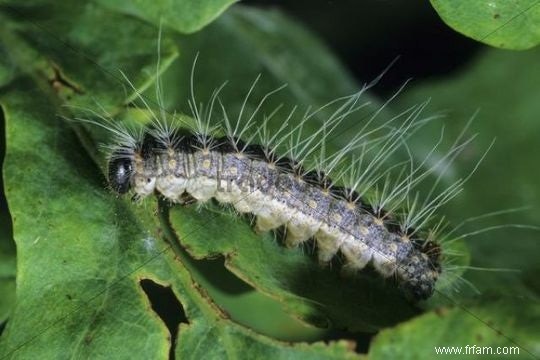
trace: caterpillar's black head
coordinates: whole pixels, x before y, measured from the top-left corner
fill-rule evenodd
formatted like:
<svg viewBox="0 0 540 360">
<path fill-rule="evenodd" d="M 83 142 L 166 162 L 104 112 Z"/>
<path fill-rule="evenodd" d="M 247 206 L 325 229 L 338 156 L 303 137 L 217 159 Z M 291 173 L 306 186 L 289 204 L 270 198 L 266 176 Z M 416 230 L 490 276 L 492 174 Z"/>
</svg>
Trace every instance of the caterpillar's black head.
<svg viewBox="0 0 540 360">
<path fill-rule="evenodd" d="M 113 154 L 109 162 L 108 167 L 108 178 L 109 184 L 114 191 L 120 194 L 123 194 L 129 191 L 131 184 L 131 178 L 133 174 L 133 163 L 131 159 L 120 154 Z"/>
</svg>

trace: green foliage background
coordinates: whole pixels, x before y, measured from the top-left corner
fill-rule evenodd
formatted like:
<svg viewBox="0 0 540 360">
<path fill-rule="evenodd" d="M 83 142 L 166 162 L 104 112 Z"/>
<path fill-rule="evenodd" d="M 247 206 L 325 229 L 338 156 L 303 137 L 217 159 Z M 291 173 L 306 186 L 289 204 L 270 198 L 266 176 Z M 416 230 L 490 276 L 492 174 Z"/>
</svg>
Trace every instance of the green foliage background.
<svg viewBox="0 0 540 360">
<path fill-rule="evenodd" d="M 353 92 L 360 86 L 322 41 L 280 10 L 254 8 L 224 0 L 157 2 L 116 0 L 68 2 L 33 0 L 24 3 L 4 1 L 0 4 L 0 94 L 5 136 L 3 180 L 6 201 L 0 219 L 0 358 L 150 358 L 374 358 L 433 358 L 433 346 L 521 346 L 520 358 L 540 357 L 538 232 L 510 227 L 470 237 L 466 243 L 474 267 L 518 269 L 513 272 L 468 271 L 464 276 L 480 290 L 481 296 L 465 286 L 458 294 L 447 290 L 424 304 L 412 305 L 386 284 L 367 272 L 356 279 L 342 279 L 337 269 L 323 269 L 301 250 L 286 250 L 272 235 L 256 236 L 248 223 L 212 206 L 204 209 L 165 206 L 153 197 L 140 206 L 112 195 L 106 188 L 99 143 L 107 140 L 105 131 L 63 119 L 89 115 L 86 108 L 109 114 L 121 121 L 147 121 L 148 113 L 126 106 L 136 99 L 136 92 L 143 92 L 153 106 L 158 30 L 162 25 L 161 63 L 165 110 L 189 114 L 187 103 L 191 66 L 197 53 L 196 91 L 199 99 L 207 100 L 214 88 L 230 80 L 221 98 L 233 110 L 238 108 L 255 76 L 262 74 L 251 109 L 264 94 L 286 82 L 289 86 L 270 100 L 269 109 L 278 103 L 316 105 Z M 498 141 L 469 183 L 464 193 L 443 210 L 454 223 L 489 212 L 527 206 L 526 210 L 482 220 L 464 228 L 468 231 L 506 224 L 539 224 L 540 185 L 537 162 L 540 155 L 540 51 L 536 48 L 518 53 L 483 47 L 450 74 L 413 82 L 387 110 L 388 117 L 431 97 L 430 110 L 448 112 L 444 121 L 449 137 L 460 132 L 465 122 L 480 108 L 472 129 L 481 135 L 443 181 L 450 183 L 473 166 L 494 137 Z M 482 6 L 472 0 L 457 8 L 444 1 L 431 1 L 445 22 L 467 35 L 492 45 L 520 49 L 538 44 L 538 7 L 504 9 L 497 18 L 510 19 L 529 8 L 526 21 L 517 20 L 492 36 L 481 38 L 496 25 L 471 19 L 464 6 Z M 356 5 L 349 12 L 362 10 L 367 34 L 362 39 L 349 39 L 348 48 L 382 42 L 384 29 L 375 25 L 387 12 L 369 13 L 369 6 Z M 440 131 L 440 123 L 414 139 L 410 149 L 419 157 Z M 416 18 L 406 12 L 410 19 L 390 17 L 394 31 L 407 31 Z M 347 135 L 333 138 L 329 146 L 337 149 L 347 142 Z M 361 112 L 350 119 L 351 134 L 360 127 Z M 368 93 L 374 110 L 385 100 Z M 324 121 L 324 112 L 313 123 L 313 130 Z M 374 73 L 380 72 L 386 64 L 373 64 Z M 143 291 L 142 279 L 155 283 Z"/>
</svg>

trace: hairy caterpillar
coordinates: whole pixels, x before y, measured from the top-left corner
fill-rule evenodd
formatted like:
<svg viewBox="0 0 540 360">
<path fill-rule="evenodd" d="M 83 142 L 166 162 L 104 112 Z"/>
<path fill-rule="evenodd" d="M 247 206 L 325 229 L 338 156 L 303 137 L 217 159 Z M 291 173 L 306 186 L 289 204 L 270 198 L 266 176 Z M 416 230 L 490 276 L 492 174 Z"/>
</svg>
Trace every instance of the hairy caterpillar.
<svg viewBox="0 0 540 360">
<path fill-rule="evenodd" d="M 444 221 L 433 221 L 434 211 L 461 191 L 465 179 L 460 179 L 436 196 L 432 196 L 434 188 L 422 202 L 416 194 L 411 200 L 412 190 L 434 171 L 447 166 L 471 140 L 458 138 L 450 151 L 427 170 L 423 169 L 437 145 L 420 164 L 413 165 L 412 159 L 390 166 L 385 165 L 389 157 L 404 146 L 405 140 L 430 119 L 418 118 L 426 104 L 421 104 L 377 126 L 373 125 L 380 110 L 374 113 L 343 149 L 327 156 L 325 144 L 344 119 L 366 105 L 358 103 L 362 93 L 373 84 L 367 85 L 358 93 L 335 100 L 315 111 L 307 112 L 295 126 L 289 123 L 296 109 L 288 113 L 278 131 L 270 132 L 268 121 L 277 111 L 271 113 L 256 125 L 260 108 L 270 93 L 266 95 L 246 121 L 243 120 L 244 107 L 258 79 L 250 89 L 236 121 L 230 119 L 224 106 L 220 103 L 222 123 L 213 124 L 211 120 L 221 87 L 214 92 L 205 111 L 195 102 L 192 77 L 192 97 L 189 103 L 192 110 L 194 123 L 177 119 L 167 120 L 165 113 L 155 114 L 141 95 L 140 99 L 152 114 L 151 125 L 140 129 L 132 129 L 106 119 L 107 124 L 90 121 L 111 131 L 115 138 L 108 148 L 108 178 L 111 189 L 120 194 L 133 192 L 136 198 L 142 198 L 156 192 L 175 203 L 194 201 L 203 203 L 213 199 L 222 204 L 229 204 L 240 213 L 250 213 L 256 217 L 255 230 L 262 233 L 284 226 L 287 246 L 296 246 L 310 239 L 315 239 L 320 262 L 327 262 L 340 252 L 345 260 L 344 270 L 357 271 L 371 264 L 382 277 L 396 279 L 399 286 L 410 299 L 419 300 L 430 298 L 443 269 L 442 236 L 440 232 Z M 337 107 L 318 130 L 306 137 L 301 136 L 305 126 L 319 111 Z M 353 158 L 356 151 L 361 156 Z"/>
</svg>

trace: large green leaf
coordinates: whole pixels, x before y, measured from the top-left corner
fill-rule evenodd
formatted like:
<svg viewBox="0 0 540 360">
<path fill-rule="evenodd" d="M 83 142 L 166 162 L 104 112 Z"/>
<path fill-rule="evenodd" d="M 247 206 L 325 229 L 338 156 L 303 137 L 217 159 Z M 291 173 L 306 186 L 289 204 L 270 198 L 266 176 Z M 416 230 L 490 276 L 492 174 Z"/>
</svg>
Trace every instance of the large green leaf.
<svg viewBox="0 0 540 360">
<path fill-rule="evenodd" d="M 204 354 L 233 354 L 241 352 L 254 357 L 276 357 L 307 356 L 319 358 L 354 358 L 346 343 L 305 345 L 293 346 L 266 338 L 230 321 L 192 280 L 190 274 L 173 256 L 165 242 L 160 240 L 157 218 L 143 208 L 112 197 L 103 187 L 101 173 L 86 155 L 71 128 L 55 116 L 56 108 L 49 102 L 50 94 L 40 92 L 27 80 L 20 79 L 17 86 L 1 98 L 6 114 L 8 145 L 5 168 L 6 190 L 14 222 L 14 231 L 18 249 L 18 271 L 17 306 L 0 343 L 0 356 L 29 357 L 37 353 L 47 359 L 57 356 L 107 358 L 113 351 L 116 358 L 165 358 L 170 344 L 170 337 L 164 325 L 151 310 L 139 283 L 142 278 L 150 278 L 159 283 L 171 285 L 183 304 L 189 323 L 182 326 L 176 352 L 184 358 L 199 358 Z M 33 165 L 28 168 L 19 165 L 29 162 Z M 30 203 L 34 211 L 27 211 Z"/>
<path fill-rule="evenodd" d="M 0 355 L 24 358 L 39 353 L 46 358 L 62 354 L 72 357 L 108 357 L 113 348 L 117 357 L 164 358 L 170 344 L 165 326 L 152 311 L 138 283 L 141 278 L 150 278 L 159 283 L 171 285 L 183 303 L 190 325 L 184 325 L 176 352 L 198 358 L 209 351 L 208 343 L 216 354 L 231 354 L 241 343 L 254 357 L 269 356 L 285 357 L 298 356 L 327 358 L 352 356 L 345 342 L 333 345 L 291 346 L 265 338 L 228 320 L 200 291 L 183 266 L 175 260 L 165 242 L 159 240 L 159 226 L 153 214 L 110 196 L 103 187 L 100 172 L 85 154 L 70 127 L 55 116 L 56 108 L 49 103 L 50 94 L 39 92 L 30 81 L 19 80 L 1 100 L 5 107 L 8 138 L 8 149 L 5 166 L 6 190 L 12 215 L 18 251 L 18 304 L 0 344 Z M 20 165 L 32 162 L 31 168 Z"/>
<path fill-rule="evenodd" d="M 47 358 L 68 353 L 83 356 L 105 356 L 107 346 L 129 349 L 154 358 L 167 352 L 166 331 L 158 319 L 146 310 L 148 306 L 134 277 L 131 281 L 115 282 L 131 270 L 129 249 L 133 244 L 133 232 L 119 226 L 113 219 L 120 205 L 101 190 L 102 177 L 90 160 L 82 153 L 73 133 L 56 116 L 57 109 L 48 102 L 49 94 L 43 93 L 30 83 L 20 84 L 2 98 L 6 117 L 8 145 L 4 169 L 6 192 L 14 224 L 14 234 L 18 250 L 17 305 L 0 345 L 2 357 L 15 354 L 22 358 L 38 353 Z M 119 221 L 129 224 L 129 219 L 120 217 Z M 128 340 L 124 335 L 127 331 L 131 334 Z"/>
<path fill-rule="evenodd" d="M 92 109 L 99 108 L 104 113 L 114 114 L 118 108 L 132 97 L 133 90 L 127 79 L 137 88 L 143 89 L 151 84 L 156 77 L 157 41 L 159 31 L 153 25 L 106 10 L 90 2 L 64 3 L 53 2 L 50 14 L 38 12 L 43 5 L 19 7 L 14 5 L 4 9 L 6 14 L 15 19 L 20 16 L 31 17 L 32 21 L 23 26 L 8 18 L 7 27 L 18 29 L 17 33 L 4 31 L 2 39 L 12 61 L 38 79 L 46 79 L 54 88 L 61 100 L 67 100 L 71 106 L 79 106 Z M 161 46 L 164 69 L 177 55 L 177 48 L 165 38 Z"/>
<path fill-rule="evenodd" d="M 137 90 L 141 91 L 154 80 L 155 46 L 146 43 L 158 30 L 132 18 L 110 13 L 94 5 L 81 6 L 75 9 L 59 7 L 53 15 L 68 18 L 67 24 L 58 25 L 51 17 L 40 18 L 39 12 L 34 23 L 23 26 L 20 22 L 10 21 L 2 34 L 2 41 L 10 51 L 9 56 L 32 77 L 19 80 L 5 89 L 2 99 L 7 121 L 8 149 L 5 170 L 6 190 L 14 224 L 15 237 L 18 248 L 18 273 L 17 306 L 2 337 L 1 354 L 24 357 L 39 351 L 45 357 L 52 357 L 61 351 L 72 356 L 100 357 L 114 349 L 127 349 L 125 355 L 134 354 L 153 358 L 165 356 L 170 345 L 164 325 L 151 310 L 137 281 L 148 277 L 161 284 L 171 285 L 185 308 L 187 317 L 194 327 L 182 332 L 177 352 L 197 354 L 210 351 L 206 345 L 193 350 L 190 344 L 201 339 L 200 332 L 213 326 L 220 339 L 230 338 L 222 348 L 209 336 L 213 351 L 234 353 L 239 345 L 253 349 L 253 357 L 274 355 L 289 357 L 296 353 L 306 356 L 337 357 L 350 356 L 350 344 L 290 346 L 256 334 L 228 320 L 199 287 L 191 281 L 191 276 L 169 253 L 161 259 L 161 252 L 167 252 L 166 244 L 158 239 L 158 224 L 153 216 L 151 199 L 147 207 L 134 206 L 113 198 L 105 189 L 105 180 L 88 155 L 95 155 L 95 143 L 88 141 L 83 149 L 70 129 L 75 126 L 85 140 L 89 139 L 78 125 L 60 120 L 59 114 L 80 113 L 79 109 L 59 107 L 62 103 L 118 113 L 133 96 L 134 89 L 123 92 L 113 71 L 118 67 L 123 68 Z M 125 57 L 133 43 L 121 43 L 111 28 L 92 26 L 99 22 L 122 24 L 125 30 L 137 35 L 142 47 L 138 56 Z M 164 37 L 163 68 L 167 67 L 177 54 L 175 46 Z M 292 259 L 316 269 L 311 259 L 296 253 Z M 382 324 L 367 318 L 359 327 L 374 329 Z M 241 230 L 252 241 L 260 241 L 244 222 Z M 62 46 L 58 39 L 64 37 L 69 43 L 77 44 L 76 51 Z M 270 241 L 272 251 L 289 256 L 281 247 Z M 42 34 L 39 26 L 50 26 L 54 33 Z M 95 142 L 103 139 L 94 127 L 91 131 Z M 408 315 L 407 311 L 393 314 L 399 318 Z M 28 15 L 36 9 L 18 9 Z M 335 300 L 333 312 L 341 305 Z M 122 340 L 129 333 L 129 343 Z M 299 314 L 305 318 L 306 310 Z M 266 289 L 270 294 L 276 289 Z M 32 164 L 28 168 L 20 164 Z"/>
<path fill-rule="evenodd" d="M 297 103 L 321 105 L 339 95 L 350 94 L 355 87 L 332 56 L 309 34 L 289 21 L 277 12 L 268 13 L 254 10 L 237 10 L 227 14 L 195 37 L 179 41 L 184 54 L 180 62 L 172 64 L 165 77 L 165 104 L 180 104 L 179 111 L 186 111 L 189 83 L 192 61 L 201 43 L 205 43 L 197 69 L 197 89 L 203 99 L 227 77 L 234 77 L 234 84 L 223 93 L 222 100 L 233 113 L 241 106 L 244 94 L 258 73 L 263 73 L 264 81 L 255 89 L 253 97 L 248 104 L 248 110 L 255 108 L 264 94 L 287 82 L 288 88 L 270 100 L 272 104 Z M 276 261 L 269 258 L 263 275 L 252 271 L 252 241 L 261 244 L 260 240 L 245 223 L 242 228 L 235 229 L 232 233 L 245 240 L 242 246 L 234 248 L 235 253 L 242 254 L 239 264 L 226 263 L 241 279 L 284 303 L 289 311 L 300 318 L 322 326 L 329 326 L 354 330 L 372 331 L 413 315 L 415 308 L 390 286 L 386 286 L 383 280 L 372 274 L 362 275 L 359 280 L 343 279 L 335 272 L 320 268 L 317 262 L 297 252 L 295 256 L 273 242 L 266 242 L 268 248 L 260 248 L 259 252 L 277 251 Z M 192 242 L 206 246 L 207 250 L 192 255 L 202 258 L 219 253 L 227 255 L 232 249 L 217 247 L 216 241 L 207 241 L 221 235 L 200 224 L 207 221 L 207 216 L 190 211 L 191 216 L 175 218 L 173 225 L 184 224 L 177 230 L 183 245 L 193 247 Z M 329 150 L 337 150 L 346 144 L 348 136 L 364 124 L 359 120 L 369 115 L 381 105 L 366 95 L 364 101 L 372 101 L 373 105 L 358 113 L 345 124 L 346 132 L 332 137 L 329 142 Z M 84 74 L 78 74 L 79 66 L 71 66 L 70 78 L 84 86 L 87 81 Z M 318 129 L 325 120 L 325 114 L 321 113 L 307 127 L 306 133 Z M 283 267 L 283 275 L 277 272 L 271 273 L 273 262 L 281 260 L 290 265 Z M 294 285 L 304 283 L 304 277 L 327 278 L 305 287 Z M 203 229 L 186 239 L 184 229 L 190 229 L 190 224 Z M 228 227 L 233 219 L 227 216 L 222 222 L 213 220 L 222 227 Z M 93 91 L 98 100 L 106 96 L 113 90 L 109 88 L 103 95 Z M 343 298 L 347 299 L 349 312 L 343 312 Z M 300 48 L 302 43 L 306 47 L 304 51 L 292 52 L 288 49 Z M 279 127 L 282 120 L 277 116 L 272 126 Z M 156 107 L 158 101 L 147 101 L 151 107 Z M 274 279 L 290 277 L 289 283 Z M 272 32 L 268 35 L 269 26 L 281 30 Z M 224 48 L 225 38 L 238 40 L 228 42 Z M 342 284 L 337 292 L 334 288 L 336 283 Z M 150 89 L 146 96 L 151 97 L 154 90 Z M 251 44 L 259 46 L 255 53 Z M 274 59 L 278 59 L 282 64 L 276 64 Z M 316 78 L 311 74 L 322 74 Z M 82 100 L 75 98 L 76 104 Z M 171 106 L 170 111 L 178 109 Z M 228 241 L 228 237 L 220 240 Z"/>
<path fill-rule="evenodd" d="M 80 56 L 73 58 L 61 55 L 63 51 L 69 55 L 73 54 L 72 49 L 64 48 L 61 43 L 56 42 L 56 36 L 61 37 L 66 31 L 56 34 L 34 34 L 40 29 L 33 22 L 20 33 L 41 39 L 37 46 L 40 52 L 13 33 L 5 32 L 3 38 L 4 42 L 10 45 L 10 57 L 28 71 L 32 69 L 31 74 L 41 81 L 43 74 L 50 74 L 44 77 L 49 81 L 60 75 L 70 80 L 68 84 L 51 81 L 58 96 L 64 100 L 68 100 L 71 105 L 84 107 L 82 113 L 89 115 L 87 109 L 95 109 L 103 115 L 107 112 L 117 113 L 129 99 L 132 89 L 123 81 L 119 82 L 114 73 L 118 68 L 112 63 L 93 61 L 85 52 L 93 55 L 97 48 L 102 52 L 97 59 L 117 59 L 121 65 L 125 60 L 131 63 L 126 68 L 152 69 L 144 72 L 135 72 L 134 78 L 128 75 L 139 91 L 152 82 L 157 74 L 153 64 L 157 57 L 156 45 L 158 33 L 157 28 L 149 27 L 129 17 L 120 17 L 102 11 L 93 5 L 85 9 L 86 14 L 74 14 L 88 19 L 76 24 L 82 29 L 71 31 L 70 43 L 81 43 L 81 47 L 76 49 Z M 106 28 L 102 32 L 91 26 L 87 31 L 83 30 L 89 25 L 100 21 L 122 23 L 125 28 L 137 29 L 140 33 L 139 40 L 142 47 L 142 39 L 154 37 L 151 44 L 144 44 L 149 56 L 131 57 L 123 56 L 131 50 L 123 47 L 120 40 L 113 32 Z M 307 334 L 321 333 L 300 324 L 289 324 L 284 332 L 282 323 L 287 317 L 281 316 L 280 320 L 258 325 L 281 338 L 285 337 L 306 339 L 305 335 L 295 335 L 294 331 L 301 330 Z M 165 70 L 177 53 L 176 49 L 169 46 L 165 36 L 162 40 L 161 67 Z M 85 136 L 87 147 L 93 155 L 97 152 L 96 144 L 103 133 L 98 132 L 93 140 Z M 237 301 L 232 297 L 222 293 L 220 297 L 230 304 L 242 304 L 242 301 Z M 228 310 L 238 314 L 249 322 L 254 320 L 245 316 L 242 308 Z M 264 304 L 268 304 L 268 300 L 264 297 L 249 296 L 250 299 L 257 299 Z M 75 84 L 81 91 L 73 92 L 69 84 Z M 62 18 L 67 8 L 55 14 Z M 114 45 L 109 47 L 100 47 L 100 43 L 108 43 Z M 81 114 L 80 109 L 70 107 L 69 110 Z M 94 33 L 88 39 L 86 32 Z M 95 78 L 88 75 L 94 70 Z M 277 310 L 275 304 L 270 304 L 275 310 L 275 315 Z M 55 68 L 51 67 L 54 58 Z M 56 69 L 61 74 L 55 74 Z M 100 129 L 92 128 L 94 132 Z M 307 335 L 308 339 L 314 335 Z M 87 46 L 83 45 L 90 40 Z"/>
<path fill-rule="evenodd" d="M 503 298 L 497 301 L 485 299 L 483 305 L 464 308 L 443 308 L 423 315 L 391 329 L 384 330 L 376 336 L 371 345 L 368 355 L 370 359 L 427 359 L 434 358 L 441 354 L 452 355 L 454 359 L 466 356 L 477 358 L 488 357 L 504 359 L 510 358 L 533 359 L 540 357 L 540 330 L 537 325 L 540 320 L 540 306 L 518 301 L 514 299 Z M 461 355 L 449 351 L 462 351 Z M 442 347 L 447 347 L 445 353 Z"/>
<path fill-rule="evenodd" d="M 540 7 L 537 0 L 514 1 L 500 0 L 485 1 L 481 0 L 431 0 L 432 5 L 446 23 L 457 31 L 474 39 L 496 47 L 510 49 L 525 49 L 533 47 L 540 43 Z"/>
</svg>

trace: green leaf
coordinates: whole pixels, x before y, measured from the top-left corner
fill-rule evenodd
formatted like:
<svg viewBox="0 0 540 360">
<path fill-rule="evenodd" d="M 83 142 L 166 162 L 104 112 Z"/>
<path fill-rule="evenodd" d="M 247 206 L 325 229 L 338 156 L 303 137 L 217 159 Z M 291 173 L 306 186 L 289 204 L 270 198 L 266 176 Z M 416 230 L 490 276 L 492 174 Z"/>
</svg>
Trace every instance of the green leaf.
<svg viewBox="0 0 540 360">
<path fill-rule="evenodd" d="M 139 69 L 152 69 L 157 55 L 156 46 L 158 31 L 154 28 L 143 26 L 135 19 L 107 13 L 93 6 L 83 8 L 75 15 L 87 20 L 77 22 L 72 26 L 81 26 L 78 30 L 57 29 L 71 34 L 70 42 L 81 46 L 76 48 L 80 56 L 73 58 L 71 49 L 63 47 L 57 40 L 54 33 L 48 37 L 35 33 L 38 29 L 32 24 L 20 32 L 32 39 L 34 35 L 44 42 L 34 45 L 41 50 L 38 52 L 22 39 L 12 33 L 3 34 L 4 41 L 9 44 L 11 55 L 28 70 L 33 68 L 38 80 L 42 80 L 41 74 L 49 74 L 53 77 L 57 75 L 54 70 L 58 70 L 64 79 L 69 79 L 69 83 L 75 84 L 82 90 L 75 93 L 66 89 L 65 84 L 54 88 L 57 96 L 68 101 L 71 105 L 83 107 L 83 111 L 70 107 L 69 110 L 79 114 L 89 115 L 87 109 L 95 109 L 99 112 L 117 113 L 126 101 L 125 91 L 115 77 L 111 74 L 116 67 L 101 63 L 93 63 L 85 52 L 94 53 L 97 49 L 102 52 L 95 58 L 102 59 L 116 59 L 119 63 L 130 62 L 127 66 Z M 138 30 L 140 46 L 146 47 L 148 56 L 138 57 L 125 57 L 124 54 L 132 51 L 122 46 L 122 41 L 106 28 L 101 33 L 97 28 L 86 26 L 101 21 L 112 23 L 121 23 L 123 28 L 133 30 L 134 35 Z M 136 71 L 131 80 L 140 91 L 153 82 L 157 73 L 153 70 L 142 72 Z M 177 55 L 175 47 L 170 48 L 167 37 L 162 39 L 161 69 L 165 69 Z M 97 132 L 97 137 L 88 140 L 85 144 L 92 154 L 96 154 L 96 144 L 104 134 Z M 63 13 L 71 9 L 65 8 L 53 13 L 61 18 Z M 279 333 L 281 337 L 293 330 L 293 327 Z M 151 39 L 151 44 L 144 44 L 144 38 Z M 109 43 L 109 47 L 100 46 L 100 43 Z M 56 68 L 51 68 L 50 63 L 57 63 Z M 94 76 L 89 75 L 93 70 Z M 297 338 L 298 334 L 290 337 Z M 49 24 L 38 24 L 45 26 Z"/>
<path fill-rule="evenodd" d="M 193 348 L 193 344 L 202 340 L 200 332 L 214 329 L 208 339 L 215 353 L 238 353 L 238 346 L 249 348 L 254 357 L 284 357 L 347 358 L 354 357 L 349 343 L 292 345 L 269 339 L 232 322 L 212 302 L 186 269 L 171 256 L 165 243 L 159 239 L 159 225 L 153 216 L 151 199 L 147 207 L 139 207 L 116 199 L 105 191 L 105 180 L 71 130 L 76 125 L 62 122 L 56 114 L 66 114 L 66 109 L 59 106 L 61 100 L 87 108 L 102 107 L 116 114 L 132 96 L 119 91 L 109 72 L 91 68 L 97 64 L 104 70 L 114 68 L 114 63 L 126 61 L 128 69 L 153 68 L 152 46 L 148 45 L 144 56 L 122 57 L 128 50 L 115 41 L 115 34 L 104 26 L 102 33 L 90 25 L 101 22 L 113 22 L 130 31 L 140 32 L 139 40 L 149 38 L 156 29 L 142 26 L 136 19 L 110 14 L 92 5 L 74 10 L 72 28 L 52 27 L 63 31 L 79 51 L 74 57 L 70 49 L 60 47 L 54 35 L 49 39 L 30 24 L 26 27 L 13 23 L 9 25 L 22 28 L 17 33 L 8 31 L 2 38 L 19 64 L 26 68 L 32 79 L 19 80 L 1 100 L 6 110 L 9 143 L 5 177 L 9 202 L 13 215 L 19 260 L 17 306 L 0 341 L 0 354 L 24 357 L 37 352 L 48 358 L 60 353 L 76 357 L 104 357 L 114 349 L 126 349 L 119 357 L 136 355 L 153 358 L 166 356 L 170 342 L 164 325 L 150 309 L 148 302 L 138 283 L 141 278 L 149 278 L 160 284 L 171 286 L 183 304 L 190 325 L 181 332 L 176 351 L 185 354 L 207 354 L 210 350 L 206 345 Z M 154 80 L 155 71 L 149 70 L 150 75 L 135 71 L 134 88 L 128 92 L 141 91 Z M 165 68 L 177 54 L 173 45 L 161 65 Z M 65 17 L 71 10 L 65 8 L 52 13 Z M 93 156 L 96 144 L 90 141 L 85 144 Z M 88 64 L 87 51 L 97 59 L 95 64 Z M 101 134 L 93 128 L 94 141 L 99 141 Z M 21 163 L 32 163 L 31 171 L 21 167 Z M 230 340 L 222 346 L 213 337 Z M 67 110 L 80 113 L 76 108 Z M 88 139 L 84 131 L 80 135 Z"/>
<path fill-rule="evenodd" d="M 19 9 L 15 6 L 7 8 L 6 13 L 14 18 L 7 24 L 18 29 L 17 33 L 4 31 L 2 39 L 11 58 L 21 68 L 33 71 L 33 75 L 41 80 L 45 79 L 53 86 L 58 97 L 73 106 L 89 109 L 101 108 L 102 113 L 116 114 L 125 103 L 133 98 L 133 87 L 143 89 L 151 84 L 156 77 L 157 42 L 159 31 L 153 25 L 106 10 L 90 2 L 80 2 L 69 4 L 55 2 L 51 11 L 51 16 L 40 13 L 28 24 L 21 26 L 15 22 L 16 16 L 30 16 L 39 10 L 41 6 L 28 6 Z M 161 47 L 163 69 L 178 55 L 176 46 L 168 39 L 164 39 Z"/>
<path fill-rule="evenodd" d="M 296 356 L 319 358 L 356 358 L 345 341 L 331 344 L 293 345 L 269 339 L 231 321 L 219 310 L 193 280 L 190 274 L 172 254 L 165 242 L 159 239 L 159 222 L 149 209 L 155 201 L 150 198 L 146 208 L 115 198 L 104 189 L 102 175 L 88 157 L 68 125 L 54 115 L 57 110 L 50 102 L 51 94 L 41 92 L 29 80 L 19 79 L 15 88 L 0 99 L 6 111 L 8 146 L 5 164 L 6 191 L 14 222 L 14 233 L 18 251 L 18 273 L 17 306 L 0 341 L 0 356 L 29 357 L 38 352 L 46 359 L 61 355 L 80 358 L 106 358 L 114 351 L 117 358 L 165 358 L 170 345 L 170 337 L 164 325 L 153 311 L 139 285 L 140 279 L 149 278 L 160 284 L 171 286 L 183 305 L 189 324 L 182 324 L 176 353 L 183 358 L 200 358 L 202 354 L 249 354 L 254 357 L 290 358 Z M 28 162 L 33 165 L 29 168 L 19 165 Z M 28 211 L 28 204 L 32 204 L 32 211 Z"/>
<path fill-rule="evenodd" d="M 239 0 L 187 0 L 174 2 L 163 0 L 157 1 L 139 0 L 135 1 L 117 0 L 95 0 L 102 5 L 124 14 L 132 15 L 151 22 L 155 25 L 162 24 L 181 33 L 192 33 L 201 29 L 217 17 L 231 5 Z"/>
<path fill-rule="evenodd" d="M 58 111 L 48 102 L 47 95 L 37 90 L 33 84 L 19 80 L 18 88 L 2 98 L 6 116 L 8 146 L 5 162 L 5 178 L 6 192 L 14 223 L 14 236 L 17 243 L 18 258 L 17 289 L 17 306 L 2 338 L 0 353 L 4 356 L 16 351 L 18 356 L 23 357 L 40 352 L 46 358 L 68 353 L 89 356 L 103 356 L 106 346 L 129 349 L 149 357 L 163 356 L 167 350 L 164 325 L 147 312 L 147 306 L 136 281 L 114 283 L 129 269 L 130 253 L 125 251 L 132 240 L 129 233 L 108 220 L 118 211 L 102 189 L 102 178 L 92 162 L 80 152 L 81 147 L 72 132 L 54 114 Z M 32 164 L 28 168 L 20 164 Z M 129 338 L 122 333 L 131 333 Z"/>
<path fill-rule="evenodd" d="M 491 1 L 477 0 L 431 0 L 432 5 L 444 21 L 455 30 L 476 40 L 495 47 L 518 50 L 532 48 L 540 43 L 540 7 L 538 1 L 534 0 L 517 1 L 495 0 Z"/>
<path fill-rule="evenodd" d="M 311 344 L 301 343 L 293 346 L 282 344 L 278 345 L 275 341 L 268 339 L 263 339 L 250 331 L 231 324 L 217 322 L 219 323 L 195 323 L 189 327 L 181 326 L 179 341 L 181 345 L 176 352 L 177 358 L 186 359 L 215 358 L 261 358 L 284 359 L 298 358 L 315 359 L 361 359 L 360 356 L 350 351 L 351 344 L 343 340 L 336 342 L 332 342 L 328 345 L 322 342 Z"/>
<path fill-rule="evenodd" d="M 370 347 L 368 355 L 370 359 L 428 359 L 437 357 L 436 347 L 458 347 L 457 351 L 462 351 L 461 355 L 453 355 L 456 357 L 469 355 L 478 358 L 489 353 L 479 353 L 485 346 L 492 349 L 494 358 L 505 358 L 513 357 L 523 359 L 533 359 L 540 356 L 540 332 L 537 325 L 540 320 L 540 307 L 538 303 L 534 304 L 513 299 L 504 298 L 494 301 L 485 299 L 482 305 L 466 307 L 444 308 L 425 314 L 394 328 L 381 331 L 374 339 Z M 504 355 L 496 356 L 496 351 L 510 350 L 501 347 L 512 347 L 515 352 L 510 355 Z"/>
<path fill-rule="evenodd" d="M 225 265 L 228 269 L 255 288 L 277 299 L 285 305 L 288 311 L 306 321 L 321 327 L 346 328 L 352 331 L 375 331 L 381 327 L 387 326 L 416 314 L 415 308 L 402 298 L 401 294 L 394 288 L 387 286 L 374 274 L 363 274 L 355 278 L 347 278 L 340 275 L 339 270 L 321 267 L 313 256 L 308 256 L 301 249 L 291 250 L 277 243 L 271 233 L 263 237 L 256 235 L 246 222 L 235 219 L 232 214 L 221 214 L 217 208 L 196 211 L 192 208 L 173 207 L 170 214 L 171 225 L 184 248 L 195 258 L 212 258 L 219 254 L 226 257 Z"/>
</svg>

